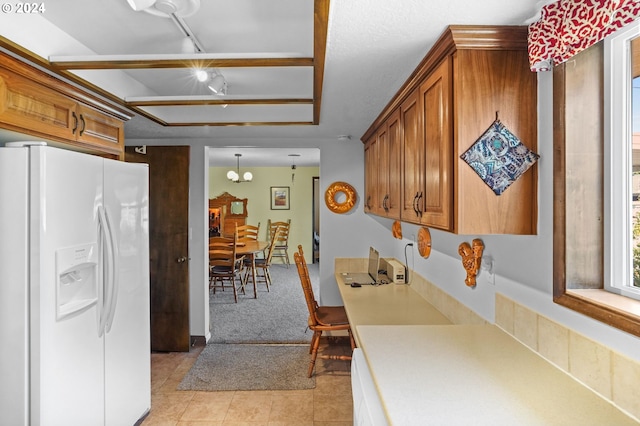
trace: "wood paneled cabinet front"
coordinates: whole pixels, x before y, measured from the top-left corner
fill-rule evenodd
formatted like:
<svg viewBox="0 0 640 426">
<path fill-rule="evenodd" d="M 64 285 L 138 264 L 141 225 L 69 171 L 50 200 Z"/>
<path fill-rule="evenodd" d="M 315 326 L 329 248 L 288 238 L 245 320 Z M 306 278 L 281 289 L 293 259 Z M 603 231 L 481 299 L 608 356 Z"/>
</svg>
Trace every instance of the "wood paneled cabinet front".
<svg viewBox="0 0 640 426">
<path fill-rule="evenodd" d="M 445 58 L 442 62 L 427 78 L 423 84 L 419 87 L 421 111 L 424 122 L 422 128 L 424 135 L 424 193 L 418 203 L 418 209 L 420 213 L 420 223 L 429 226 L 446 230 L 453 230 L 453 164 L 452 157 L 453 145 L 451 116 L 452 112 L 452 93 L 451 58 Z"/>
<path fill-rule="evenodd" d="M 400 219 L 401 181 L 400 171 L 401 167 L 401 136 L 400 113 L 395 111 L 365 145 L 365 165 L 366 169 L 365 192 L 366 196 L 365 211 L 389 218 Z"/>
<path fill-rule="evenodd" d="M 123 159 L 124 137 L 124 120 L 130 117 L 69 85 L 12 58 L 0 54 L 0 127 L 17 132 L 56 142 L 89 152 Z"/>
<path fill-rule="evenodd" d="M 502 123 L 533 151 L 537 149 L 537 81 L 528 64 L 526 27 L 453 26 L 448 28 L 407 81 L 363 137 L 365 147 L 379 145 L 365 159 L 367 190 L 384 207 L 384 194 L 392 192 L 388 187 L 393 172 L 390 166 L 390 176 L 382 177 L 370 161 L 389 162 L 395 151 L 400 154 L 401 166 L 394 174 L 402 179 L 396 183 L 401 194 L 399 218 L 403 221 L 462 234 L 535 234 L 537 223 L 537 175 L 535 166 L 523 174 L 502 195 L 496 195 L 461 157 L 489 127 L 498 115 Z M 389 122 L 398 121 L 398 144 L 387 143 L 391 138 Z M 367 212 L 384 216 L 390 215 L 383 209 L 371 208 Z M 378 191 L 370 190 L 370 185 L 378 185 Z M 394 151 L 384 151 L 384 146 Z"/>
<path fill-rule="evenodd" d="M 398 141 L 395 147 L 398 158 L 402 160 L 396 172 L 398 189 L 402 196 L 400 214 L 398 218 L 408 222 L 450 230 L 452 221 L 452 190 L 451 131 L 450 112 L 451 102 L 450 61 L 448 57 L 419 87 L 415 89 L 390 117 L 396 117 Z"/>
<path fill-rule="evenodd" d="M 424 194 L 424 146 L 423 119 L 421 113 L 420 98 L 418 90 L 414 90 L 402 104 L 400 108 L 402 131 L 402 142 L 400 148 L 402 152 L 402 197 L 401 220 L 420 224 L 421 218 L 419 208 L 419 203 Z"/>
<path fill-rule="evenodd" d="M 378 183 L 378 142 L 377 133 L 371 136 L 368 141 L 365 142 L 364 150 L 365 164 L 365 201 L 364 208 L 367 213 L 373 213 L 378 214 L 377 205 Z"/>
</svg>

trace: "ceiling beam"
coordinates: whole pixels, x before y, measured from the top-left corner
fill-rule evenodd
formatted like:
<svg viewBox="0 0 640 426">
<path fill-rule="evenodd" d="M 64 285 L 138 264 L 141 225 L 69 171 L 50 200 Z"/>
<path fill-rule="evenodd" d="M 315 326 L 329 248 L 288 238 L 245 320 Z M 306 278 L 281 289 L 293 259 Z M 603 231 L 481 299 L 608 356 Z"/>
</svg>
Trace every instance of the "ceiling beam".
<svg viewBox="0 0 640 426">
<path fill-rule="evenodd" d="M 242 126 L 246 127 L 255 126 L 290 126 L 311 125 L 315 124 L 311 122 L 275 122 L 269 121 L 271 122 L 186 122 L 182 123 L 176 122 L 167 123 L 166 126 L 169 127 L 177 127 L 200 126 Z"/>
<path fill-rule="evenodd" d="M 316 125 L 320 123 L 320 116 L 322 96 L 326 47 L 328 28 L 329 12 L 330 0 L 314 0 L 314 84 L 313 91 L 314 102 L 313 121 Z"/>
<path fill-rule="evenodd" d="M 231 99 L 193 96 L 177 97 L 148 96 L 149 97 L 128 97 L 124 99 L 128 106 L 190 106 L 213 105 L 267 105 L 290 104 L 314 104 L 314 99 L 285 98 L 245 99 Z"/>
<path fill-rule="evenodd" d="M 306 67 L 314 66 L 314 58 L 302 57 L 255 57 L 232 58 L 209 54 L 200 54 L 196 55 L 103 55 L 81 56 L 51 56 L 49 60 L 50 64 L 58 69 L 69 70 L 129 69 L 204 68 L 258 67 Z"/>
</svg>

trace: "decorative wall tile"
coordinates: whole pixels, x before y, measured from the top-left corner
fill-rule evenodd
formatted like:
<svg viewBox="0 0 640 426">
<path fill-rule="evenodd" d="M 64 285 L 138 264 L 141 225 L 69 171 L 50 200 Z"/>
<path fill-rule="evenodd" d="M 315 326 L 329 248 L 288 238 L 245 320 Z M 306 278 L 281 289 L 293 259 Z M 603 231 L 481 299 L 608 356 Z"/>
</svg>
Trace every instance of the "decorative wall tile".
<svg viewBox="0 0 640 426">
<path fill-rule="evenodd" d="M 550 320 L 542 316 L 538 316 L 538 351 L 542 356 L 565 371 L 569 371 L 569 330 L 561 325 Z"/>
<path fill-rule="evenodd" d="M 627 357 L 612 351 L 612 399 L 614 403 L 640 419 L 640 398 L 638 398 L 638 387 L 640 383 L 640 365 Z"/>
<path fill-rule="evenodd" d="M 522 305 L 516 304 L 514 306 L 514 336 L 523 343 L 534 350 L 538 350 L 537 341 L 537 335 L 538 331 L 537 322 L 537 314 Z"/>
<path fill-rule="evenodd" d="M 612 395 L 611 388 L 611 351 L 607 348 L 577 333 L 570 331 L 569 338 L 569 370 L 570 374 L 607 399 L 611 399 Z"/>
<path fill-rule="evenodd" d="M 503 329 L 508 333 L 512 335 L 514 334 L 514 303 L 512 300 L 505 297 L 501 294 L 497 292 L 495 303 L 495 323 Z"/>
</svg>

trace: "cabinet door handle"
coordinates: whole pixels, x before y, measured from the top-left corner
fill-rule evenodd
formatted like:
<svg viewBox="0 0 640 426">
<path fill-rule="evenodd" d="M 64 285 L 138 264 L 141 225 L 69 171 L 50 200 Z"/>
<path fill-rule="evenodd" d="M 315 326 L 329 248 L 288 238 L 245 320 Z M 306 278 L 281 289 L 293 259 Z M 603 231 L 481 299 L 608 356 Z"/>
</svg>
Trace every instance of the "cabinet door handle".
<svg viewBox="0 0 640 426">
<path fill-rule="evenodd" d="M 389 210 L 388 202 L 389 196 L 390 195 L 386 194 L 383 201 L 383 207 L 386 212 L 390 211 Z"/>
<path fill-rule="evenodd" d="M 420 201 L 423 197 L 423 193 L 421 190 L 418 197 L 417 207 L 419 216 L 422 217 L 423 213 L 424 210 L 420 204 Z"/>
<path fill-rule="evenodd" d="M 371 210 L 370 202 L 371 198 L 371 195 L 369 195 L 368 194 L 367 199 L 365 206 L 368 210 Z"/>
<path fill-rule="evenodd" d="M 75 133 L 78 127 L 78 117 L 75 111 L 72 112 L 72 117 L 74 121 L 74 122 L 72 130 L 72 134 L 76 134 Z"/>
<path fill-rule="evenodd" d="M 183 256 L 184 257 L 180 257 L 175 260 L 179 263 L 183 263 L 186 262 L 187 258 Z"/>
<path fill-rule="evenodd" d="M 415 197 L 414 195 L 413 204 L 413 210 L 418 217 L 419 213 L 417 209 L 417 205 L 418 193 L 417 191 Z"/>
<path fill-rule="evenodd" d="M 80 120 L 82 124 L 81 131 L 80 129 L 79 135 L 82 136 L 84 132 L 86 127 L 86 123 L 84 118 L 82 114 L 80 116 Z"/>
</svg>

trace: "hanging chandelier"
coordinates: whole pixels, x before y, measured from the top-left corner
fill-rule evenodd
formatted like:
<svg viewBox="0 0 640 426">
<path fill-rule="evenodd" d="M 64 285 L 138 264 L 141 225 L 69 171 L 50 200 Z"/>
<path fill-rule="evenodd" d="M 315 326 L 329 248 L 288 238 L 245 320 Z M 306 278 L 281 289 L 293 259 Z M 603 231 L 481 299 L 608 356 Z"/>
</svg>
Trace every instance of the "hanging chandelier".
<svg viewBox="0 0 640 426">
<path fill-rule="evenodd" d="M 242 154 L 236 153 L 235 155 L 237 159 L 237 171 L 229 170 L 226 175 L 228 179 L 235 183 L 249 182 L 252 181 L 253 176 L 251 172 L 248 171 L 243 174 L 243 180 L 240 179 L 239 161 Z"/>
</svg>

